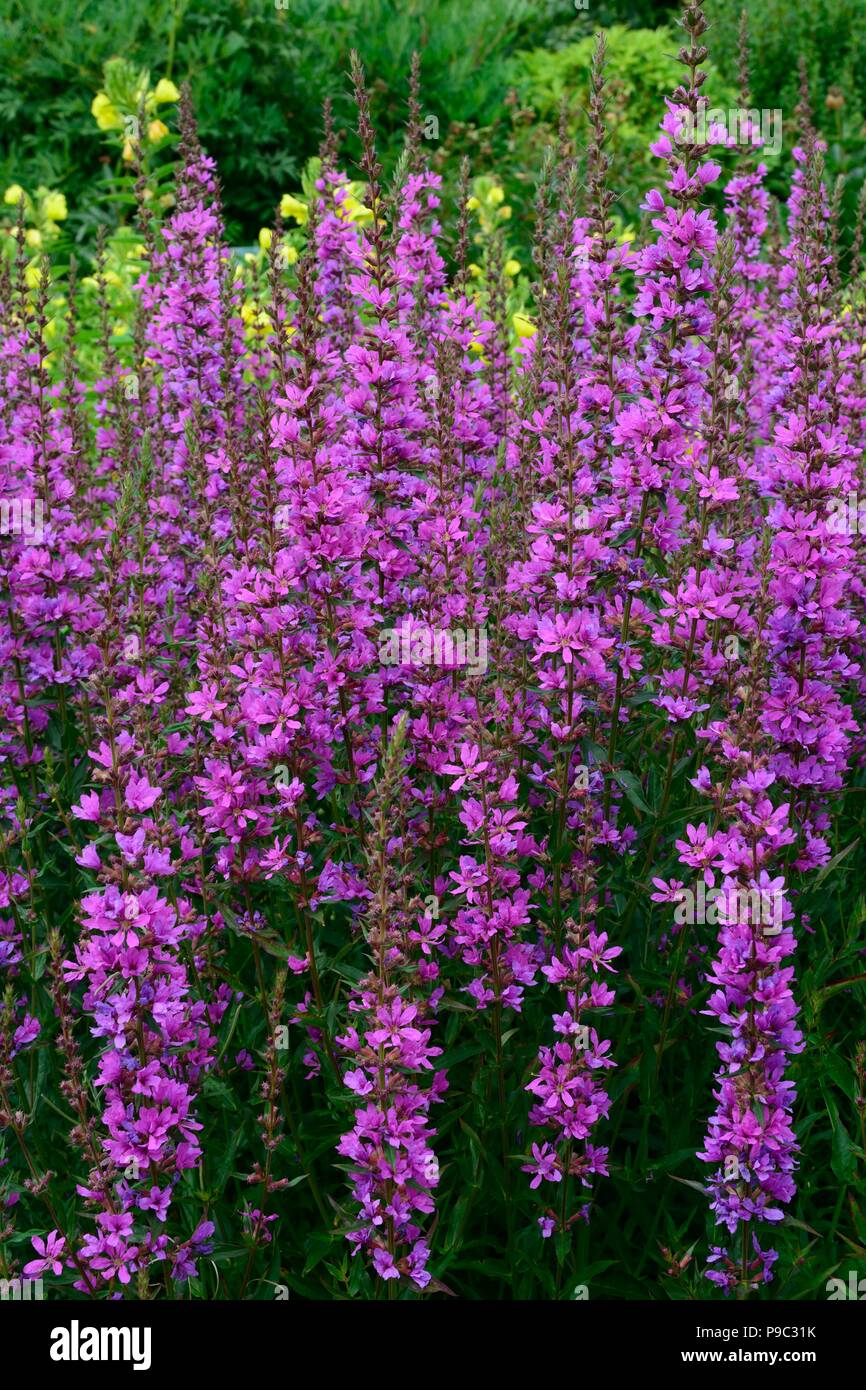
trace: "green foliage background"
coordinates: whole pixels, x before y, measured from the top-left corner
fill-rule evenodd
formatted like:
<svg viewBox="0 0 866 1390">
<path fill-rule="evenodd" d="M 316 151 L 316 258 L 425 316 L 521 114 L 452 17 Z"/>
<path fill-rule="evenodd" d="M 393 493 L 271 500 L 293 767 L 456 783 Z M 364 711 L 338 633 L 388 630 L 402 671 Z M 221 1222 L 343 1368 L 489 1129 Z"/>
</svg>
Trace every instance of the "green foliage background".
<svg viewBox="0 0 866 1390">
<path fill-rule="evenodd" d="M 590 36 L 598 27 L 609 28 L 618 158 L 614 174 L 623 221 L 633 220 L 649 177 L 646 144 L 657 124 L 660 96 L 669 88 L 678 41 L 672 23 L 678 6 L 651 0 L 588 0 L 587 10 L 577 10 L 572 0 L 318 0 L 21 0 L 0 0 L 0 180 L 56 188 L 67 194 L 70 233 L 79 245 L 90 246 L 97 225 L 117 219 L 108 194 L 117 152 L 98 129 L 89 109 L 108 58 L 119 56 L 159 77 L 190 81 L 204 143 L 219 162 L 230 238 L 237 244 L 252 242 L 283 192 L 298 187 L 304 163 L 319 148 L 322 100 L 330 96 L 351 157 L 354 119 L 347 74 L 349 50 L 358 48 L 367 70 L 385 166 L 393 165 L 402 141 L 407 75 L 413 49 L 421 53 L 424 110 L 439 120 L 438 162 L 448 175 L 456 166 L 455 154 L 469 153 L 475 173 L 495 172 L 507 184 L 518 218 L 527 210 L 543 147 L 556 125 L 559 100 L 569 100 L 571 136 L 580 144 Z M 724 105 L 735 97 L 737 26 L 743 5 L 749 13 L 753 100 L 759 107 L 780 108 L 790 131 L 797 99 L 796 55 L 806 57 L 817 119 L 830 142 L 829 175 L 845 174 L 847 224 L 864 174 L 864 99 L 858 76 L 866 67 L 866 9 L 860 0 L 708 0 L 709 48 L 719 76 L 712 97 Z M 788 138 L 776 185 L 785 187 L 792 141 Z M 836 89 L 843 94 L 843 107 L 826 108 Z"/>
<path fill-rule="evenodd" d="M 112 155 L 89 110 L 107 59 L 118 55 L 158 77 L 190 81 L 205 145 L 219 162 L 231 237 L 248 242 L 269 219 L 281 193 L 298 185 L 302 167 L 319 146 L 322 99 L 332 97 L 339 126 L 351 132 L 353 116 L 346 74 L 351 47 L 359 49 L 373 88 L 373 109 L 387 166 L 395 158 L 402 136 L 407 73 L 413 49 L 421 52 L 424 105 L 440 122 L 444 158 L 455 146 L 472 154 L 476 173 L 516 157 L 515 177 L 535 177 L 535 144 L 513 138 L 513 114 L 536 97 L 544 120 L 552 114 L 548 95 L 584 70 L 586 47 L 580 42 L 599 25 L 655 26 L 669 17 L 671 6 L 647 0 L 590 1 L 587 11 L 577 11 L 572 0 L 393 0 L 288 0 L 284 10 L 274 0 L 58 0 L 0 0 L 0 180 L 60 188 L 67 196 L 75 239 L 88 244 L 96 225 L 112 219 L 107 198 Z M 625 95 L 634 99 L 633 127 L 652 126 L 659 75 L 659 42 L 652 35 L 632 48 Z"/>
</svg>

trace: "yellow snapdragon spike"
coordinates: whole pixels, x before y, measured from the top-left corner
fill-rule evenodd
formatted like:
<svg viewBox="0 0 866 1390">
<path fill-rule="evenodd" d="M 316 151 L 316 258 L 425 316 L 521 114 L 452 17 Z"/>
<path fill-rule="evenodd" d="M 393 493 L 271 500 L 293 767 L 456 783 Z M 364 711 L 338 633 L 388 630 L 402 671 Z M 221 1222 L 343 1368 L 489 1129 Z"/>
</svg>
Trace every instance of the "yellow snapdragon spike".
<svg viewBox="0 0 866 1390">
<path fill-rule="evenodd" d="M 280 202 L 280 212 L 283 217 L 293 217 L 300 225 L 304 225 L 308 220 L 308 206 L 290 194 L 284 194 Z"/>
<path fill-rule="evenodd" d="M 158 82 L 152 94 L 155 103 L 159 104 L 178 101 L 180 94 L 174 83 L 168 79 L 162 78 Z"/>
<path fill-rule="evenodd" d="M 263 251 L 268 251 L 272 243 L 272 232 L 270 228 L 264 227 L 260 229 L 258 236 L 259 245 Z"/>
<path fill-rule="evenodd" d="M 102 130 L 119 129 L 123 124 L 121 115 L 104 92 L 98 92 L 94 98 L 91 107 L 91 113 L 96 118 L 98 126 Z"/>
<path fill-rule="evenodd" d="M 17 206 L 21 199 L 25 196 L 23 188 L 17 184 L 13 184 L 8 187 L 4 194 L 4 204 L 11 205 Z"/>
<path fill-rule="evenodd" d="M 162 120 L 156 119 L 150 122 L 148 126 L 148 138 L 151 143 L 157 143 L 166 137 L 169 133 L 168 128 Z"/>
</svg>

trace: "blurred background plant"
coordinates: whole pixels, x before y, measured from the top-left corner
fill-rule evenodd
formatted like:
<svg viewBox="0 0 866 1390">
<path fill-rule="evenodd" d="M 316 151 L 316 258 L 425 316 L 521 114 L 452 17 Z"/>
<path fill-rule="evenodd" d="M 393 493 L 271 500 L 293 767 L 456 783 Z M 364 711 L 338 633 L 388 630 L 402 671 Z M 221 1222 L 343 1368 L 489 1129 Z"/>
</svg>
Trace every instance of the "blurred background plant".
<svg viewBox="0 0 866 1390">
<path fill-rule="evenodd" d="M 516 0 L 295 0 L 56 0 L 0 0 L 0 115 L 6 137 L 0 155 L 0 188 L 22 183 L 65 195 L 68 211 L 63 234 L 84 255 L 92 255 L 97 226 L 123 224 L 130 211 L 116 184 L 129 163 L 132 123 L 143 118 L 141 145 L 145 160 L 168 173 L 173 151 L 174 105 L 182 81 L 189 80 L 203 142 L 219 166 L 230 242 L 252 249 L 288 189 L 301 199 L 302 180 L 320 144 L 322 100 L 330 97 L 349 161 L 357 153 L 348 69 L 350 48 L 357 48 L 367 70 L 382 162 L 389 173 L 402 148 L 410 54 L 420 51 L 425 138 L 451 198 L 461 155 L 469 155 L 474 177 L 491 177 L 513 215 L 508 239 L 515 259 L 526 263 L 534 186 L 545 146 L 556 136 L 564 103 L 567 135 L 578 155 L 584 143 L 586 87 L 593 31 L 608 29 L 615 211 L 620 235 L 635 222 L 650 178 L 649 139 L 655 128 L 660 96 L 670 89 L 678 40 L 672 25 L 678 6 L 656 0 L 585 0 Z M 706 89 L 713 103 L 727 108 L 737 97 L 737 28 L 742 7 L 749 13 L 752 99 L 755 106 L 783 110 L 787 139 L 770 182 L 781 191 L 787 185 L 798 84 L 797 55 L 805 58 L 816 121 L 829 141 L 828 175 L 844 174 L 843 235 L 849 238 L 863 169 L 864 100 L 857 80 L 866 58 L 866 11 L 861 0 L 710 0 L 708 41 L 715 66 Z"/>
<path fill-rule="evenodd" d="M 591 0 L 583 11 L 571 0 L 356 0 L 268 0 L 60 0 L 49 6 L 37 0 L 0 0 L 0 114 L 5 134 L 0 160 L 2 187 L 22 181 L 63 191 L 69 204 L 69 235 L 78 245 L 92 246 L 96 227 L 113 219 L 112 178 L 126 142 L 124 122 L 137 117 L 139 100 L 147 102 L 147 144 L 161 144 L 180 82 L 189 79 L 203 142 L 220 166 L 230 240 L 251 244 L 287 188 L 299 188 L 304 166 L 320 145 L 322 101 L 332 98 L 337 125 L 349 133 L 354 125 L 347 73 L 350 48 L 357 47 L 372 84 L 372 109 L 387 170 L 399 154 L 405 119 L 406 80 L 413 49 L 421 52 L 423 110 L 434 117 L 443 168 L 452 150 L 471 155 L 474 173 L 499 172 L 515 188 L 516 212 L 529 200 L 541 148 L 563 86 L 574 78 L 581 102 L 588 37 L 597 26 L 621 25 L 624 37 L 612 43 L 614 65 L 622 64 L 619 106 L 632 105 L 629 128 L 651 120 L 657 94 L 669 74 L 674 40 L 651 31 L 669 17 L 673 6 L 652 0 Z"/>
<path fill-rule="evenodd" d="M 715 61 L 725 72 L 735 73 L 740 14 L 744 9 L 748 17 L 751 102 L 757 108 L 782 109 L 786 132 L 783 155 L 767 184 L 777 195 L 789 185 L 793 128 L 800 87 L 799 58 L 805 62 L 814 122 L 828 145 L 826 164 L 829 184 L 844 177 L 840 218 L 843 239 L 849 243 L 855 220 L 857 200 L 866 175 L 866 97 L 862 78 L 866 68 L 866 7 L 861 0 L 712 0 L 711 15 L 714 25 L 710 40 Z"/>
<path fill-rule="evenodd" d="M 60 234 L 60 225 L 69 216 L 65 195 L 41 185 L 31 194 L 17 182 L 6 188 L 0 213 L 0 232 L 4 252 L 11 260 L 16 257 L 19 237 L 23 234 L 24 246 L 28 252 L 51 248 Z"/>
</svg>

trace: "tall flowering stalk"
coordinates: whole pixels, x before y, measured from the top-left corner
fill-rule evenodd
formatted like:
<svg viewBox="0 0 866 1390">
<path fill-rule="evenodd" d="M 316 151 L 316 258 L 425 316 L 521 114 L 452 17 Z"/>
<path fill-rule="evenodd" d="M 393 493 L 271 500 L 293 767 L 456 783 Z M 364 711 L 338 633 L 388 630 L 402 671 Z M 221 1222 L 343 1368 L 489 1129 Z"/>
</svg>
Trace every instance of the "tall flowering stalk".
<svg viewBox="0 0 866 1390">
<path fill-rule="evenodd" d="M 721 877 L 717 902 L 719 926 L 718 953 L 707 978 L 712 989 L 706 1010 L 724 1026 L 726 1035 L 716 1046 L 721 1064 L 716 1075 L 716 1110 L 710 1119 L 705 1146 L 699 1157 L 714 1167 L 709 1189 L 716 1222 L 737 1238 L 731 1255 L 725 1245 L 712 1248 L 707 1278 L 742 1295 L 770 1277 L 778 1252 L 760 1247 L 759 1225 L 778 1223 L 794 1191 L 796 1144 L 790 1122 L 795 1090 L 785 1074 L 791 1057 L 803 1047 L 791 985 L 795 971 L 785 962 L 796 948 L 782 856 L 795 837 L 790 824 L 790 804 L 773 800 L 770 741 L 761 725 L 760 707 L 767 697 L 768 668 L 765 635 L 769 601 L 766 577 L 756 598 L 752 645 L 739 710 L 728 719 L 711 722 L 704 736 L 718 758 L 717 768 L 701 767 L 694 784 L 716 804 L 716 825 L 688 826 L 688 838 L 677 842 L 681 860 L 714 886 L 717 872 Z M 762 560 L 770 553 L 767 533 Z"/>
<path fill-rule="evenodd" d="M 574 1200 L 590 1192 L 594 1175 L 607 1175 L 607 1149 L 592 1143 L 595 1127 L 610 1111 L 604 1074 L 614 1065 L 610 1043 L 593 1026 L 615 1000 L 609 979 L 622 948 L 610 943 L 608 930 L 598 924 L 596 839 L 618 839 L 604 824 L 602 768 L 590 752 L 616 695 L 611 659 L 615 641 L 605 622 L 605 592 L 615 556 L 607 544 L 620 500 L 609 469 L 617 348 L 627 349 L 618 320 L 618 277 L 629 253 L 613 244 L 604 142 L 604 41 L 600 41 L 593 65 L 590 112 L 593 136 L 588 153 L 590 217 L 576 217 L 574 175 L 563 169 L 562 206 L 552 220 L 543 265 L 549 271 L 536 344 L 539 407 L 525 427 L 538 437 L 528 561 L 515 565 L 508 579 L 511 593 L 532 595 L 528 610 L 510 619 L 516 636 L 529 644 L 537 693 L 531 699 L 534 801 L 549 808 L 551 874 L 537 877 L 550 901 L 549 956 L 541 971 L 562 999 L 553 1019 L 554 1044 L 541 1046 L 529 1090 L 535 1100 L 528 1117 L 544 1136 L 532 1144 L 531 1185 L 560 1184 L 555 1203 L 538 1219 L 543 1235 L 566 1231 L 589 1212 L 589 1204 Z"/>
<path fill-rule="evenodd" d="M 359 1221 L 347 1234 L 356 1251 L 365 1250 L 376 1273 L 389 1285 L 404 1276 L 423 1289 L 432 1279 L 427 1267 L 430 1249 L 420 1222 L 432 1214 L 440 1170 L 431 1143 L 435 1133 L 428 1120 L 430 1104 L 442 1096 L 446 1075 L 438 1071 L 426 1087 L 420 1083 L 442 1049 L 431 1044 L 430 1011 L 422 996 L 410 989 L 412 961 L 406 954 L 405 924 L 401 919 L 395 874 L 389 864 L 389 820 L 399 800 L 407 727 L 404 715 L 393 726 L 375 789 L 376 803 L 368 848 L 368 900 L 362 928 L 373 968 L 355 985 L 349 1004 L 350 1027 L 338 1041 L 348 1062 L 343 1080 L 358 1102 L 352 1128 L 340 1139 L 339 1152 L 350 1161 L 350 1175 Z"/>
</svg>

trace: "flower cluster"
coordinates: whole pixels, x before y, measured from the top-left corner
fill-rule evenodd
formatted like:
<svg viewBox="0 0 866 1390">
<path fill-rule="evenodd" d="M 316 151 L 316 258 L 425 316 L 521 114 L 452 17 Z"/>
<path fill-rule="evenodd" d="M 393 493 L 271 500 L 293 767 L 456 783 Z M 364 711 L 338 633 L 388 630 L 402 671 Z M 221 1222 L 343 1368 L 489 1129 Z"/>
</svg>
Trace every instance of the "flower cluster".
<svg viewBox="0 0 866 1390">
<path fill-rule="evenodd" d="M 647 1113 L 683 1037 L 704 1061 L 705 1102 L 687 1141 L 726 1245 L 712 1246 L 703 1287 L 748 1293 L 768 1278 L 799 1162 L 792 1061 L 805 1050 L 794 961 L 808 923 L 802 900 L 837 854 L 839 792 L 863 752 L 863 542 L 834 523 L 833 503 L 856 492 L 866 433 L 866 313 L 859 290 L 846 312 L 820 143 L 804 100 L 784 232 L 772 243 L 767 171 L 756 135 L 744 148 L 701 144 L 706 19 L 686 6 L 681 83 L 670 96 L 651 150 L 658 172 L 640 237 L 618 237 L 609 171 L 604 39 L 592 65 L 585 164 L 571 154 L 565 127 L 537 182 L 532 299 L 504 233 L 503 188 L 461 175 L 454 237 L 443 179 L 423 155 L 417 63 L 413 66 L 405 155 L 389 185 L 378 161 L 365 74 L 353 60 L 361 175 L 350 181 L 328 112 L 322 152 L 246 260 L 226 245 L 216 168 L 199 143 L 188 94 L 117 67 L 93 107 L 102 130 L 126 127 L 179 98 L 179 157 L 173 196 L 160 200 L 138 135 L 124 153 L 137 193 L 134 313 L 115 331 L 105 242 L 94 265 L 97 322 L 82 326 L 75 275 L 64 277 L 64 339 L 51 332 L 52 272 L 25 228 L 37 205 L 18 195 L 14 258 L 0 267 L 0 1113 L 5 1209 L 45 1207 L 26 1274 L 68 1280 L 81 1295 L 146 1298 L 215 1276 L 240 1297 L 260 1296 L 280 1271 L 307 1297 L 325 1267 L 344 1297 L 442 1292 L 436 1241 L 454 1256 L 469 1220 L 481 1241 L 555 1235 L 556 1281 L 603 1214 L 639 1094 Z M 657 943 L 652 922 L 698 886 L 713 895 L 713 926 L 677 915 Z M 61 1080 L 43 1148 L 35 1094 L 53 1048 Z M 387 655 L 395 631 L 427 634 L 427 661 Z M 476 637 L 485 660 L 468 665 L 455 655 L 454 633 Z M 279 1262 L 290 1229 L 305 1246 L 302 1273 Z M 0 1230 L 0 1271 L 17 1239 L 11 1214 Z M 67 209 L 49 195 L 39 216 L 61 221 Z M 50 1149 L 69 1141 L 68 1176 Z"/>
</svg>

